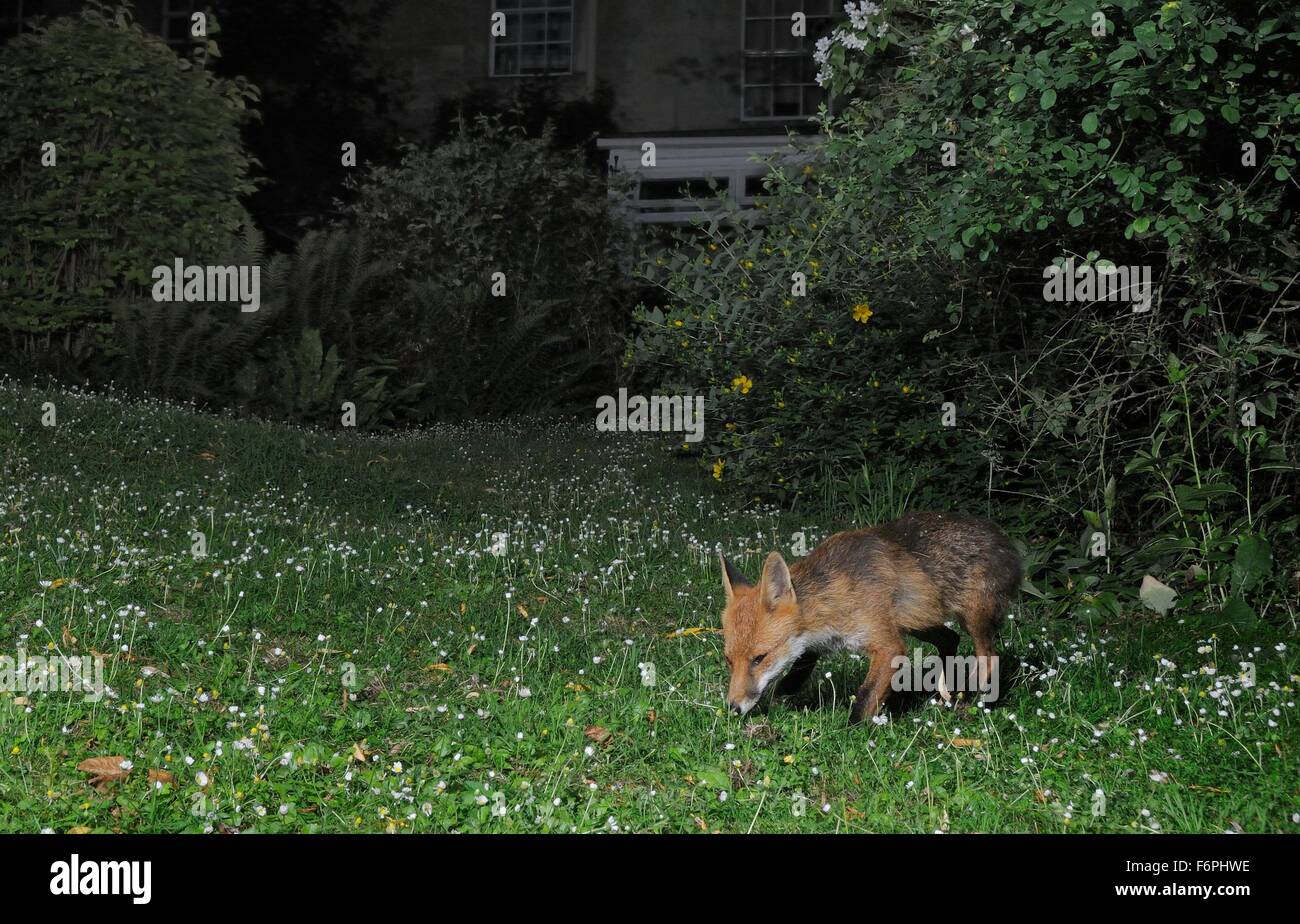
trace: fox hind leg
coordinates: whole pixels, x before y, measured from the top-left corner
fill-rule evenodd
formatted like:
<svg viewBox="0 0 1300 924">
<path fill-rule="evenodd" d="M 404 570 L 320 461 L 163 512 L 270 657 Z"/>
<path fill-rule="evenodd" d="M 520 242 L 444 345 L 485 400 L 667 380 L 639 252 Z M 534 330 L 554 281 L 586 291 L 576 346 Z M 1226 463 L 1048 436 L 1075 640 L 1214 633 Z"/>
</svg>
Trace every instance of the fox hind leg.
<svg viewBox="0 0 1300 924">
<path fill-rule="evenodd" d="M 939 625 L 926 629 L 914 630 L 912 634 L 921 641 L 932 645 L 937 649 L 944 668 L 939 675 L 940 693 L 945 702 L 952 703 L 952 692 L 948 689 L 946 681 L 947 667 L 957 655 L 960 637 L 956 632 L 944 625 Z"/>
</svg>

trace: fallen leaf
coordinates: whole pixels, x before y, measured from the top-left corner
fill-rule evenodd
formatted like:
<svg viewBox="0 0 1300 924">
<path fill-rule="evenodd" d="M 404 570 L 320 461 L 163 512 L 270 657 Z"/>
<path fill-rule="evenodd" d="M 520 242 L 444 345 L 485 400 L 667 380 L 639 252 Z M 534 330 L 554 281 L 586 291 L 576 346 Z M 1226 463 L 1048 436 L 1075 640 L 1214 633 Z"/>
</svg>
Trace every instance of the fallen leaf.
<svg viewBox="0 0 1300 924">
<path fill-rule="evenodd" d="M 89 826 L 79 825 L 68 830 L 67 834 L 74 834 L 79 835 L 91 833 L 92 830 Z"/>
<path fill-rule="evenodd" d="M 165 770 L 150 769 L 148 772 L 148 779 L 150 783 L 161 783 L 165 785 L 170 785 L 174 784 L 174 775 Z"/>
<path fill-rule="evenodd" d="M 70 631 L 68 626 L 64 625 L 62 629 L 62 639 L 63 645 L 70 648 L 76 645 L 77 639 Z"/>
<path fill-rule="evenodd" d="M 77 765 L 77 769 L 90 775 L 89 784 L 98 788 L 104 787 L 107 783 L 124 779 L 130 774 L 131 768 L 122 766 L 126 761 L 126 757 L 118 756 L 89 757 Z"/>
<path fill-rule="evenodd" d="M 361 743 L 354 743 L 352 754 L 352 760 L 362 763 L 366 763 L 368 758 L 368 753 Z"/>
<path fill-rule="evenodd" d="M 603 727 L 592 725 L 584 727 L 584 733 L 587 738 L 597 743 L 603 743 L 611 737 L 611 733 Z"/>
<path fill-rule="evenodd" d="M 58 578 L 60 579 L 53 580 L 48 587 L 47 590 L 53 590 L 65 585 L 68 583 L 68 579 L 64 578 Z"/>
<path fill-rule="evenodd" d="M 428 665 L 423 669 L 430 671 L 452 671 L 451 667 L 446 663 L 441 662 Z"/>
<path fill-rule="evenodd" d="M 526 619 L 530 616 L 529 612 L 525 606 L 521 603 L 518 603 L 516 608 L 520 616 Z"/>
<path fill-rule="evenodd" d="M 1173 607 L 1177 592 L 1149 574 L 1143 578 L 1139 591 L 1139 597 L 1144 606 L 1162 615 Z"/>
<path fill-rule="evenodd" d="M 951 746 L 956 748 L 973 747 L 978 747 L 982 745 L 982 739 L 964 738 L 955 738 L 950 741 Z"/>
<path fill-rule="evenodd" d="M 588 687 L 576 682 L 570 682 L 565 685 L 565 689 L 580 693 L 588 691 L 590 687 Z"/>
<path fill-rule="evenodd" d="M 216 455 L 209 451 L 203 451 L 198 454 L 198 458 L 205 461 L 211 461 L 216 459 Z"/>
<path fill-rule="evenodd" d="M 663 637 L 669 639 L 707 634 L 718 634 L 722 631 L 718 628 L 702 627 L 691 627 L 670 632 Z"/>
</svg>

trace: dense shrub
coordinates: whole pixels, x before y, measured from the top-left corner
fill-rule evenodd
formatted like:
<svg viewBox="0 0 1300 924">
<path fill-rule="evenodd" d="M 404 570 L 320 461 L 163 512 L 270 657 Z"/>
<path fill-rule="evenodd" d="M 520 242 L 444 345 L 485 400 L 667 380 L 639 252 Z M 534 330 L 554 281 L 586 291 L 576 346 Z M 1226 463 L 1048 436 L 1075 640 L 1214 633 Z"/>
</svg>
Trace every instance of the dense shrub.
<svg viewBox="0 0 1300 924">
<path fill-rule="evenodd" d="M 443 418 L 511 414 L 584 397 L 594 389 L 607 390 L 623 331 L 627 231 L 612 211 L 604 182 L 584 167 L 577 152 L 554 149 L 548 132 L 533 138 L 486 117 L 466 126 L 456 137 L 431 150 L 409 145 L 398 167 L 373 167 L 358 183 L 350 214 L 375 251 L 392 261 L 399 288 L 391 303 L 379 307 L 366 321 L 401 371 L 402 382 L 424 385 L 420 416 Z"/>
<path fill-rule="evenodd" d="M 927 469 L 952 503 L 1016 501 L 1047 535 L 1067 536 L 1052 551 L 1068 571 L 1094 569 L 1082 552 L 1094 531 L 1107 533 L 1111 554 L 1192 566 L 1191 580 L 1206 582 L 1219 600 L 1232 591 L 1243 543 L 1271 524 L 1273 539 L 1290 538 L 1278 507 L 1294 489 L 1297 336 L 1294 325 L 1295 153 L 1300 134 L 1300 25 L 1291 6 L 1173 1 L 1156 10 L 1134 0 L 1105 4 L 1106 36 L 1094 34 L 1094 5 L 1056 0 L 1004 3 L 944 0 L 850 5 L 851 21 L 821 47 L 825 76 L 843 96 L 837 115 L 824 117 L 822 152 L 805 171 L 777 173 L 758 223 L 719 222 L 682 242 L 647 271 L 664 296 L 644 310 L 631 355 L 666 380 L 710 388 L 712 416 L 704 462 L 723 480 L 788 499 L 814 493 L 817 481 L 890 460 Z M 1128 303 L 1044 301 L 1044 270 L 1072 256 L 1086 265 L 1150 266 L 1158 289 L 1150 311 L 1133 312 Z M 792 292 L 795 272 L 807 274 L 807 296 Z M 1247 142 L 1255 145 L 1255 163 L 1242 164 Z M 957 426 L 943 426 L 946 401 Z"/>
<path fill-rule="evenodd" d="M 1 45 L 0 49 L 0 214 L 0 325 L 14 350 L 32 354 L 48 341 L 71 347 L 74 333 L 84 334 L 108 324 L 113 306 L 148 294 L 153 267 L 180 257 L 193 264 L 224 253 L 247 217 L 239 198 L 251 191 L 249 160 L 240 143 L 240 129 L 256 91 L 241 79 L 221 80 L 175 55 L 162 40 L 139 29 L 126 10 L 92 4 L 78 16 L 59 19 Z M 55 145 L 56 164 L 42 166 L 43 144 Z"/>
</svg>

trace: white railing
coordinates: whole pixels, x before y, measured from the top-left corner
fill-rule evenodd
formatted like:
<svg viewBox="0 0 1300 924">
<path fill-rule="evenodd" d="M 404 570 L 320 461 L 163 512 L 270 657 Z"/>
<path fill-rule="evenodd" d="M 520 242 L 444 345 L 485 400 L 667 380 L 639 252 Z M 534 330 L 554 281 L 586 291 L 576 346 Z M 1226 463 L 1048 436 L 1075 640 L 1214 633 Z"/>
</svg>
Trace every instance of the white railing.
<svg viewBox="0 0 1300 924">
<path fill-rule="evenodd" d="M 631 192 L 626 204 L 634 220 L 641 223 L 676 224 L 707 220 L 711 215 L 708 191 L 694 199 L 674 190 L 689 183 L 703 186 L 711 178 L 740 207 L 752 207 L 758 198 L 749 181 L 764 176 L 769 171 L 764 159 L 776 154 L 796 165 L 810 157 L 808 149 L 820 143 L 819 136 L 760 135 L 668 137 L 648 135 L 597 139 L 598 148 L 607 151 L 610 171 L 627 175 L 632 179 Z M 647 142 L 654 145 L 654 166 L 644 166 Z M 674 195 L 651 198 L 654 192 L 673 189 Z"/>
</svg>

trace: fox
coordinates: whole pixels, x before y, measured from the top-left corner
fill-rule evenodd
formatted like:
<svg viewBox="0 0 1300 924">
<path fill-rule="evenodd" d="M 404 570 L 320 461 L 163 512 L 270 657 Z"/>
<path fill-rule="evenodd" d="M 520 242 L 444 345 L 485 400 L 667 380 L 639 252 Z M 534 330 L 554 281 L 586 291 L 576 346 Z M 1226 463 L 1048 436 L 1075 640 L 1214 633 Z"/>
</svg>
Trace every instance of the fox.
<svg viewBox="0 0 1300 924">
<path fill-rule="evenodd" d="M 961 637 L 944 622 L 954 614 L 975 645 L 979 688 L 987 691 L 990 669 L 996 669 L 995 635 L 1024 578 L 1020 551 L 997 525 L 986 519 L 959 513 L 915 512 L 879 526 L 836 533 L 792 566 L 775 550 L 768 555 L 756 586 L 720 551 L 725 602 L 722 619 L 725 658 L 731 671 L 726 704 L 737 715 L 747 714 L 776 680 L 778 696 L 798 693 L 821 656 L 846 647 L 869 656 L 868 674 L 857 692 L 850 715 L 852 725 L 875 716 L 891 692 L 896 657 L 906 658 L 905 634 L 934 645 L 945 660 L 955 657 Z"/>
</svg>

